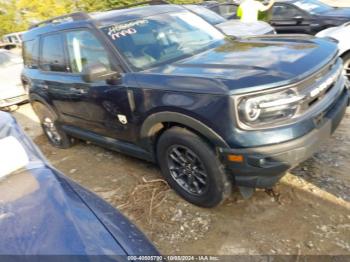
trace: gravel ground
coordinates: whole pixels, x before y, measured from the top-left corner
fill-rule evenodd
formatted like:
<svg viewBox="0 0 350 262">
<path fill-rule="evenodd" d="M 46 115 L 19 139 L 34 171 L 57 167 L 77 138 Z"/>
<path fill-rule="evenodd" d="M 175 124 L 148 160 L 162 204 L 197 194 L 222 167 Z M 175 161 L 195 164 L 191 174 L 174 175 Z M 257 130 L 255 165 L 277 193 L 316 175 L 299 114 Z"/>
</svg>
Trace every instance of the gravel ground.
<svg viewBox="0 0 350 262">
<path fill-rule="evenodd" d="M 236 190 L 223 205 L 214 209 L 204 209 L 193 206 L 180 198 L 164 183 L 157 167 L 149 163 L 98 147 L 89 143 L 81 142 L 67 150 L 53 148 L 43 135 L 29 104 L 21 106 L 14 114 L 24 129 L 41 149 L 53 165 L 70 177 L 96 193 L 122 212 L 141 228 L 156 245 L 163 254 L 237 255 L 256 254 L 306 254 L 350 255 L 350 110 L 332 138 L 324 143 L 314 157 L 297 167 L 282 179 L 273 192 L 257 191 L 251 199 L 244 200 Z"/>
</svg>

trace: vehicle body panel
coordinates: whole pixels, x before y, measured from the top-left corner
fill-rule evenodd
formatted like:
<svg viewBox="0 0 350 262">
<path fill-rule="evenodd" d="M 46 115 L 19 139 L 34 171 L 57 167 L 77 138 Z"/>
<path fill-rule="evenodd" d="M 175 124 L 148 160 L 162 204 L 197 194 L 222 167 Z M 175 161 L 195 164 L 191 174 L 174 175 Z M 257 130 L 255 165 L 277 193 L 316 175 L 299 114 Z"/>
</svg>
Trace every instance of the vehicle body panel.
<svg viewBox="0 0 350 262">
<path fill-rule="evenodd" d="M 137 255 L 157 255 L 158 253 L 155 248 L 135 226 L 116 210 L 100 198 L 69 179 L 50 166 L 39 150 L 23 132 L 13 118 L 8 114 L 0 112 L 0 139 L 11 136 L 16 138 L 24 148 L 30 160 L 29 164 L 24 168 L 7 175 L 0 180 L 1 197 L 0 208 L 0 255 L 96 255 L 111 256 L 132 254 Z M 108 261 L 113 259 L 106 257 Z"/>
</svg>

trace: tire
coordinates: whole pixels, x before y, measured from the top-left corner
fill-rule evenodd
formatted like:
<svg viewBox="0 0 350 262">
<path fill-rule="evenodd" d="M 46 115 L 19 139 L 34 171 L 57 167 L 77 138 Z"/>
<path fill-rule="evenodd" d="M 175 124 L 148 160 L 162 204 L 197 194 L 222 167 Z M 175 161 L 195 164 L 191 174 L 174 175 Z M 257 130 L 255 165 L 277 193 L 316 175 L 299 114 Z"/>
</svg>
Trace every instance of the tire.
<svg viewBox="0 0 350 262">
<path fill-rule="evenodd" d="M 344 55 L 342 57 L 343 62 L 344 66 L 344 72 L 347 78 L 350 80 L 350 52 L 349 52 Z"/>
<path fill-rule="evenodd" d="M 223 166 L 216 155 L 213 149 L 200 137 L 184 128 L 177 127 L 173 127 L 163 133 L 159 139 L 157 145 L 157 159 L 163 175 L 171 187 L 182 197 L 189 202 L 195 205 L 208 208 L 217 206 L 221 203 L 231 194 L 232 184 L 224 170 Z"/>
<path fill-rule="evenodd" d="M 38 117 L 40 121 L 43 131 L 51 145 L 58 148 L 65 149 L 70 148 L 74 144 L 75 140 L 71 137 L 66 134 L 60 127 L 57 120 L 58 118 L 56 113 L 47 106 L 42 103 L 38 102 L 34 102 L 32 105 L 34 111 Z"/>
</svg>

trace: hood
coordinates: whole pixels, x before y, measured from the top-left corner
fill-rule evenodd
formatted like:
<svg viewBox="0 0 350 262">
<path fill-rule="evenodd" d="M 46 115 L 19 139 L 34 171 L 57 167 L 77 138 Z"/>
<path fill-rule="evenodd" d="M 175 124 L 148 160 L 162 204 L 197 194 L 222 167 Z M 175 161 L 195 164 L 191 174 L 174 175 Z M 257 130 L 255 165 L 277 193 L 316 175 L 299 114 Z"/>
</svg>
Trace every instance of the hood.
<svg viewBox="0 0 350 262">
<path fill-rule="evenodd" d="M 227 35 L 238 37 L 247 36 L 252 36 L 268 34 L 273 34 L 274 32 L 274 28 L 269 25 L 268 23 L 261 21 L 254 22 L 250 23 L 246 23 L 242 22 L 239 20 L 228 20 L 228 21 L 215 25 Z"/>
<path fill-rule="evenodd" d="M 338 7 L 340 8 L 334 8 L 321 14 L 323 16 L 329 16 L 343 18 L 349 18 L 350 21 L 350 8 L 342 8 Z"/>
<path fill-rule="evenodd" d="M 218 47 L 183 60 L 166 66 L 154 68 L 138 74 L 138 78 L 139 84 L 144 86 L 151 85 L 152 88 L 168 88 L 173 90 L 217 93 L 237 93 L 254 91 L 293 83 L 313 73 L 318 70 L 331 60 L 337 54 L 337 47 L 335 43 L 327 40 L 304 35 L 285 35 L 283 36 L 274 36 L 256 37 L 234 40 L 228 40 Z"/>
<path fill-rule="evenodd" d="M 120 213 L 100 198 L 73 182 L 49 165 L 33 142 L 25 135 L 16 122 L 9 114 L 0 111 L 0 139 L 7 138 L 11 136 L 17 139 L 21 144 L 28 156 L 29 162 L 24 168 L 0 178 L 0 255 L 102 255 L 106 256 L 113 255 L 158 255 L 157 251 L 141 232 Z M 115 261 L 115 258 L 104 257 L 104 261 Z"/>
</svg>

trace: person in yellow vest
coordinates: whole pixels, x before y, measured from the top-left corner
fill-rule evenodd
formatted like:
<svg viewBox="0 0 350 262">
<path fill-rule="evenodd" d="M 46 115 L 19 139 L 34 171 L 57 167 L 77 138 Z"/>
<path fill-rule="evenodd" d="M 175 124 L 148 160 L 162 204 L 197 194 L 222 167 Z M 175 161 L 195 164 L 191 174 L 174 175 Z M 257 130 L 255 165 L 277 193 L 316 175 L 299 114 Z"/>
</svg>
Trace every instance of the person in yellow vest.
<svg viewBox="0 0 350 262">
<path fill-rule="evenodd" d="M 259 12 L 265 12 L 271 8 L 275 2 L 275 0 L 270 0 L 268 4 L 266 5 L 256 0 L 243 0 L 243 1 L 240 5 L 237 11 L 237 16 L 240 17 L 241 21 L 244 22 L 253 22 L 258 21 L 258 18 Z"/>
</svg>

